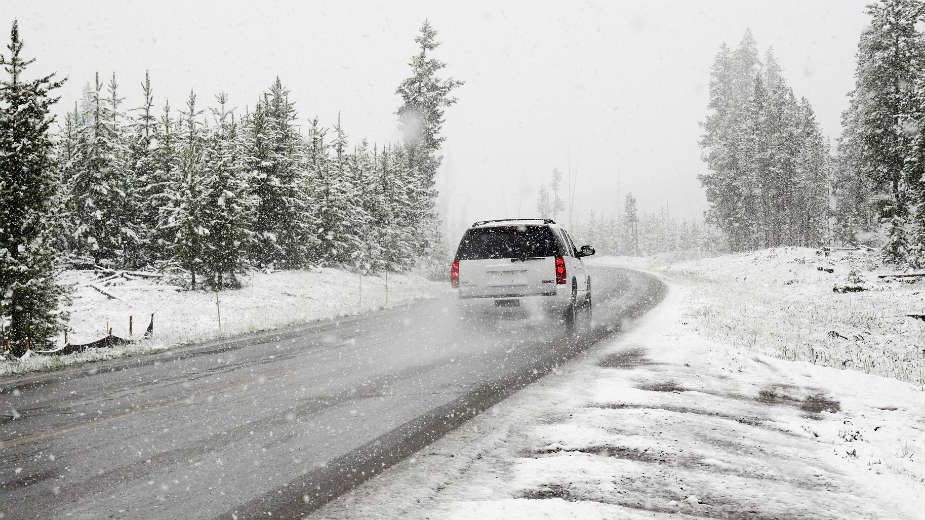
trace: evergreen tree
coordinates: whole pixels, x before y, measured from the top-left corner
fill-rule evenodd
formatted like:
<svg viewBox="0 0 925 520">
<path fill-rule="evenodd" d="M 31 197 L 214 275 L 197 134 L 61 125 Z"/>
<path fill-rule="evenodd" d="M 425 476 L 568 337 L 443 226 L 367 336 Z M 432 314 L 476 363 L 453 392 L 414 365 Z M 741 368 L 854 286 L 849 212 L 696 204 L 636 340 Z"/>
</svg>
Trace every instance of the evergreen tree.
<svg viewBox="0 0 925 520">
<path fill-rule="evenodd" d="M 191 91 L 187 101 L 187 110 L 182 113 L 182 130 L 177 143 L 178 154 L 176 174 L 166 193 L 166 227 L 172 240 L 170 246 L 171 256 L 174 262 L 190 273 L 190 288 L 197 288 L 197 274 L 202 272 L 204 267 L 203 248 L 203 237 L 208 231 L 204 224 L 203 160 L 204 144 L 203 125 L 200 119 L 202 112 L 196 105 L 197 99 L 195 93 Z"/>
<path fill-rule="evenodd" d="M 352 263 L 357 270 L 362 273 L 369 273 L 373 268 L 377 258 L 382 258 L 382 250 L 378 243 L 378 233 L 379 227 L 372 216 L 376 209 L 378 202 L 374 183 L 375 175 L 375 160 L 370 156 L 370 152 L 367 142 L 362 140 L 350 159 L 349 184 L 352 188 L 352 199 L 354 203 L 354 233 L 358 240 L 359 247 L 353 253 Z"/>
<path fill-rule="evenodd" d="M 161 255 L 156 252 L 161 249 L 157 231 L 159 224 L 159 212 L 165 201 L 165 193 L 170 181 L 158 165 L 158 122 L 154 110 L 153 93 L 148 72 L 146 72 L 144 81 L 141 85 L 143 96 L 143 104 L 134 110 L 135 114 L 130 125 L 130 135 L 128 139 L 128 161 L 133 187 L 131 194 L 132 220 L 136 228 L 139 236 L 138 242 L 141 247 L 138 260 L 134 263 L 138 265 L 149 264 Z"/>
<path fill-rule="evenodd" d="M 545 183 L 540 186 L 538 191 L 537 202 L 537 211 L 540 218 L 552 218 L 553 212 L 553 206 L 549 191 Z"/>
<path fill-rule="evenodd" d="M 804 246 L 819 246 L 832 234 L 829 230 L 830 202 L 831 171 L 829 150 L 816 120 L 814 112 L 808 100 L 803 98 L 799 105 L 798 136 L 800 144 L 796 161 L 795 178 L 792 194 L 796 208 L 790 213 L 794 219 L 791 225 L 794 235 L 790 243 L 797 243 Z"/>
<path fill-rule="evenodd" d="M 309 131 L 307 158 L 308 171 L 313 189 L 313 207 L 315 238 L 318 245 L 314 253 L 314 261 L 334 265 L 340 265 L 348 262 L 359 249 L 358 239 L 355 233 L 356 217 L 355 213 L 356 201 L 351 199 L 352 187 L 349 183 L 349 159 L 346 152 L 347 140 L 339 120 L 334 128 L 335 134 L 332 144 L 326 143 L 326 130 L 320 127 L 316 117 Z M 333 147 L 334 157 L 330 155 Z"/>
<path fill-rule="evenodd" d="M 145 186 L 143 192 L 149 195 L 143 208 L 143 218 L 154 218 L 157 225 L 147 230 L 149 247 L 147 258 L 149 263 L 160 264 L 170 260 L 176 238 L 176 227 L 171 224 L 177 201 L 173 198 L 180 193 L 178 187 L 181 182 L 179 170 L 178 145 L 179 122 L 172 117 L 169 101 L 166 101 L 155 129 L 155 141 L 153 153 L 154 172 L 152 182 Z"/>
<path fill-rule="evenodd" d="M 250 225 L 253 221 L 253 201 L 248 192 L 248 183 L 242 172 L 242 162 L 239 155 L 234 117 L 227 110 L 227 95 L 219 94 L 216 98 L 219 106 L 214 111 L 215 124 L 204 144 L 203 171 L 201 184 L 202 196 L 201 210 L 203 231 L 201 235 L 202 246 L 203 270 L 211 285 L 218 289 L 237 285 L 235 274 L 242 272 L 247 265 L 246 259 L 248 246 L 253 237 Z"/>
<path fill-rule="evenodd" d="M 551 175 L 550 190 L 552 199 L 551 202 L 551 219 L 556 220 L 560 212 L 564 210 L 564 203 L 561 197 L 561 185 L 563 177 L 563 173 L 559 169 L 554 168 Z"/>
<path fill-rule="evenodd" d="M 0 54 L 0 64 L 7 75 L 0 83 L 0 316 L 6 324 L 5 331 L 15 355 L 21 355 L 28 339 L 33 346 L 44 348 L 50 346 L 56 333 L 63 328 L 67 316 L 59 310 L 67 295 L 63 287 L 56 282 L 60 252 L 54 248 L 59 230 L 56 191 L 59 181 L 53 162 L 53 145 L 48 133 L 54 119 L 49 109 L 57 100 L 51 93 L 64 83 L 55 79 L 53 74 L 29 80 L 23 75 L 34 59 L 26 59 L 22 54 L 23 42 L 19 36 L 18 22 L 13 20 L 7 54 Z"/>
<path fill-rule="evenodd" d="M 58 239 L 60 250 L 69 251 L 71 244 L 68 239 L 75 229 L 68 225 L 76 221 L 69 212 L 68 196 L 71 191 L 70 187 L 77 170 L 79 157 L 78 152 L 78 132 L 82 126 L 81 117 L 75 101 L 74 110 L 66 114 L 64 126 L 59 129 L 56 147 L 56 155 L 55 162 L 59 172 L 60 185 L 57 191 L 56 204 L 59 208 L 59 212 L 62 218 L 60 225 L 62 236 Z"/>
<path fill-rule="evenodd" d="M 891 262 L 904 262 L 909 256 L 909 243 L 906 230 L 910 216 L 910 206 L 914 204 L 912 189 L 921 182 L 921 171 L 913 164 L 907 163 L 915 144 L 915 131 L 907 123 L 916 119 L 915 92 L 913 88 L 925 62 L 925 40 L 915 25 L 921 21 L 925 8 L 919 0 L 882 0 L 867 7 L 872 22 L 861 36 L 858 47 L 854 89 L 849 100 L 852 125 L 845 127 L 845 142 L 856 143 L 860 148 L 856 158 L 858 173 L 872 180 L 875 204 L 886 236 L 884 258 Z"/>
<path fill-rule="evenodd" d="M 627 193 L 625 200 L 624 219 L 624 237 L 626 237 L 626 241 L 625 253 L 631 255 L 639 256 L 639 237 L 638 224 L 639 220 L 635 197 L 631 193 Z"/>
<path fill-rule="evenodd" d="M 434 234 L 439 225 L 435 208 L 437 193 L 435 187 L 436 174 L 442 161 L 440 150 L 445 139 L 441 134 L 446 108 L 456 103 L 456 98 L 451 93 L 464 83 L 450 78 L 442 79 L 439 75 L 446 65 L 431 55 L 438 47 L 436 30 L 425 19 L 415 40 L 419 50 L 410 60 L 411 75 L 400 83 L 396 92 L 403 100 L 397 112 L 404 137 L 404 158 L 407 162 L 407 181 L 408 193 L 413 197 L 410 201 L 414 209 L 407 224 L 417 230 L 419 247 L 423 254 L 432 254 L 433 247 L 440 243 L 440 234 Z"/>
<path fill-rule="evenodd" d="M 248 120 L 244 150 L 244 162 L 251 185 L 251 192 L 257 203 L 254 226 L 256 241 L 251 256 L 259 267 L 270 267 L 295 268 L 304 266 L 308 258 L 310 243 L 308 239 L 309 233 L 306 216 L 308 210 L 305 187 L 305 175 L 302 167 L 301 138 L 295 123 L 297 117 L 294 105 L 289 99 L 288 93 L 278 77 Z"/>
<path fill-rule="evenodd" d="M 97 73 L 93 87 L 86 91 L 81 118 L 82 126 L 78 132 L 76 169 L 70 183 L 69 214 L 75 219 L 72 251 L 78 254 L 91 257 L 97 264 L 114 267 L 120 266 L 123 258 L 123 245 L 122 220 L 123 204 L 121 198 L 126 195 L 120 153 L 120 130 L 117 126 L 119 119 L 111 108 L 119 99 L 113 92 L 109 103 L 103 96 L 103 86 Z"/>
</svg>

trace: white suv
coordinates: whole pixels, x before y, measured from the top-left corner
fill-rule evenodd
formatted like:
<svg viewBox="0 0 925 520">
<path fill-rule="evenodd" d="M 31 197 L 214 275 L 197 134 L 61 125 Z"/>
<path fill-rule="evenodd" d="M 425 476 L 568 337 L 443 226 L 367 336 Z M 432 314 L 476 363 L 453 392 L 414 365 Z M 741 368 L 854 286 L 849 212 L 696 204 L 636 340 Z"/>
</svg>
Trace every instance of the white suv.
<svg viewBox="0 0 925 520">
<path fill-rule="evenodd" d="M 493 300 L 496 306 L 518 306 L 523 302 L 537 303 L 546 310 L 561 313 L 570 329 L 574 329 L 581 316 L 590 324 L 591 304 L 591 278 L 580 258 L 594 254 L 594 249 L 587 245 L 576 248 L 568 232 L 550 219 L 506 219 L 475 222 L 463 235 L 452 264 L 450 278 L 452 286 L 458 289 L 459 298 L 468 302 Z"/>
</svg>

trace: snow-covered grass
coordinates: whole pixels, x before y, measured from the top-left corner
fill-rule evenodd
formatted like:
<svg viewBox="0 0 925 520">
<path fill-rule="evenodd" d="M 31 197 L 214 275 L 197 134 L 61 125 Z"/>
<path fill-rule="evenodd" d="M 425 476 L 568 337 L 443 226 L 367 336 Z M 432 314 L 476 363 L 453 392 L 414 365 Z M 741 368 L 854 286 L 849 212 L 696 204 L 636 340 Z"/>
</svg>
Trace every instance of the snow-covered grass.
<svg viewBox="0 0 925 520">
<path fill-rule="evenodd" d="M 133 337 L 140 338 L 154 313 L 154 338 L 130 346 L 91 350 L 66 356 L 30 355 L 28 359 L 0 361 L 0 375 L 55 368 L 69 364 L 165 349 L 178 345 L 223 338 L 257 331 L 268 330 L 319 320 L 351 315 L 441 294 L 448 291 L 448 284 L 429 281 L 417 274 L 393 274 L 388 276 L 388 296 L 386 296 L 386 280 L 383 275 L 363 277 L 340 269 L 320 268 L 300 271 L 254 272 L 242 277 L 242 289 L 221 291 L 218 296 L 221 313 L 221 330 L 218 325 L 218 312 L 215 293 L 210 291 L 183 291 L 176 287 L 156 280 L 132 277 L 113 279 L 101 285 L 90 271 L 69 271 L 64 274 L 65 282 L 77 285 L 70 311 L 71 344 L 87 342 L 106 336 L 108 326 L 116 336 L 129 338 L 129 316 L 133 317 Z M 111 299 L 89 286 L 96 285 L 118 299 Z"/>
<path fill-rule="evenodd" d="M 437 442 L 318 511 L 317 518 L 444 518 L 481 520 L 485 518 L 850 518 L 922 518 L 925 495 L 925 396 L 922 389 L 896 379 L 765 356 L 744 345 L 720 342 L 707 333 L 700 286 L 673 283 L 666 301 L 635 324 L 634 328 L 495 406 Z"/>
<path fill-rule="evenodd" d="M 925 384 L 925 322 L 906 315 L 925 313 L 925 278 L 897 279 L 879 279 L 878 274 L 896 272 L 879 264 L 877 253 L 865 251 L 833 251 L 827 256 L 808 248 L 776 248 L 761 251 L 649 266 L 674 282 L 690 287 L 697 296 L 693 311 L 708 337 L 753 351 L 789 360 L 801 360 L 838 368 L 848 368 L 891 377 L 918 384 Z M 846 285 L 865 288 L 863 292 L 835 293 L 832 288 Z"/>
</svg>

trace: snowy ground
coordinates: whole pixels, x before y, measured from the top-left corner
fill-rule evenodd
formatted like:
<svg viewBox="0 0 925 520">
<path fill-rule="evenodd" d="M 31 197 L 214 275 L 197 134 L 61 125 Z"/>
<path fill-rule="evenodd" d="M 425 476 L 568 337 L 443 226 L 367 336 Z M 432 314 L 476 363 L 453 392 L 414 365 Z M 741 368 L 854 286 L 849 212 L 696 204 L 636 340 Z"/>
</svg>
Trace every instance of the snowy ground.
<svg viewBox="0 0 925 520">
<path fill-rule="evenodd" d="M 925 511 L 925 398 L 922 387 L 896 379 L 760 354 L 762 342 L 742 343 L 740 334 L 728 331 L 725 342 L 714 328 L 728 316 L 726 306 L 707 312 L 716 302 L 697 273 L 715 273 L 729 292 L 738 287 L 732 267 L 742 263 L 747 271 L 793 268 L 795 282 L 807 299 L 818 294 L 821 300 L 794 306 L 782 314 L 825 308 L 824 288 L 831 292 L 831 277 L 810 283 L 803 263 L 792 264 L 777 251 L 772 256 L 730 257 L 698 261 L 668 276 L 671 289 L 666 300 L 625 334 L 504 401 L 427 448 L 317 512 L 318 518 L 361 518 L 384 517 L 477 519 L 492 518 L 923 518 Z M 880 331 L 901 335 L 888 324 L 870 331 L 871 338 Z M 811 344 L 815 328 L 809 328 L 798 337 Z M 878 300 L 893 295 L 858 293 Z M 865 303 L 857 313 L 870 312 L 874 305 Z"/>
<path fill-rule="evenodd" d="M 881 274 L 896 273 L 895 269 L 881 265 L 877 253 L 865 251 L 834 251 L 825 256 L 810 248 L 777 248 L 754 252 L 676 263 L 659 269 L 663 276 L 690 285 L 699 297 L 693 309 L 707 337 L 772 356 L 893 377 L 920 385 L 925 384 L 925 322 L 907 314 L 925 314 L 925 278 L 878 278 Z M 862 292 L 838 293 L 832 289 L 847 286 L 866 289 Z"/>
<path fill-rule="evenodd" d="M 181 291 L 177 287 L 155 280 L 134 277 L 118 278 L 102 283 L 89 271 L 67 271 L 65 281 L 76 286 L 71 311 L 69 342 L 74 343 L 88 342 L 106 336 L 108 326 L 116 336 L 129 338 L 129 316 L 133 317 L 133 338 L 141 336 L 154 313 L 154 336 L 152 340 L 125 347 L 92 350 L 66 356 L 30 356 L 24 360 L 0 361 L 0 375 L 55 368 L 63 365 L 136 353 L 161 350 L 174 346 L 360 313 L 417 299 L 435 296 L 449 291 L 448 284 L 433 282 L 413 274 L 389 275 L 387 295 L 384 276 L 366 276 L 360 279 L 359 275 L 336 269 L 321 268 L 303 271 L 254 272 L 242 278 L 243 288 L 219 292 L 222 328 L 218 327 L 218 311 L 215 292 L 205 291 Z M 94 284 L 117 299 L 110 298 L 90 286 Z"/>
</svg>

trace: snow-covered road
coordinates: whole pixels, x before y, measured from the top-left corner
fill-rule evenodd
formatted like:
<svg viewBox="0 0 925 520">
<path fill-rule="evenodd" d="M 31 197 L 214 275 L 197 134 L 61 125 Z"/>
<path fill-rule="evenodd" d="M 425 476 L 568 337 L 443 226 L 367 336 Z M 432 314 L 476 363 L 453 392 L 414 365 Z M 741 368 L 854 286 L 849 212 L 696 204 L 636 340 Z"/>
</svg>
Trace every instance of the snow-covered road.
<svg viewBox="0 0 925 520">
<path fill-rule="evenodd" d="M 760 356 L 732 346 L 704 340 L 697 332 L 697 316 L 690 314 L 699 295 L 682 284 L 673 284 L 665 301 L 627 332 L 589 351 L 542 380 L 502 402 L 415 455 L 317 511 L 312 518 L 511 519 L 721 518 L 762 519 L 924 518 L 925 491 L 916 454 L 925 430 L 925 402 L 922 389 L 893 379 Z"/>
<path fill-rule="evenodd" d="M 0 405 L 6 413 L 0 427 L 0 513 L 5 518 L 206 518 L 297 517 L 407 456 L 523 386 L 540 378 L 655 303 L 663 286 L 654 277 L 613 267 L 594 270 L 597 329 L 578 341 L 568 338 L 557 324 L 529 319 L 503 319 L 482 323 L 460 320 L 450 297 L 420 302 L 336 323 L 122 359 L 65 368 L 57 372 L 0 378 Z"/>
</svg>

